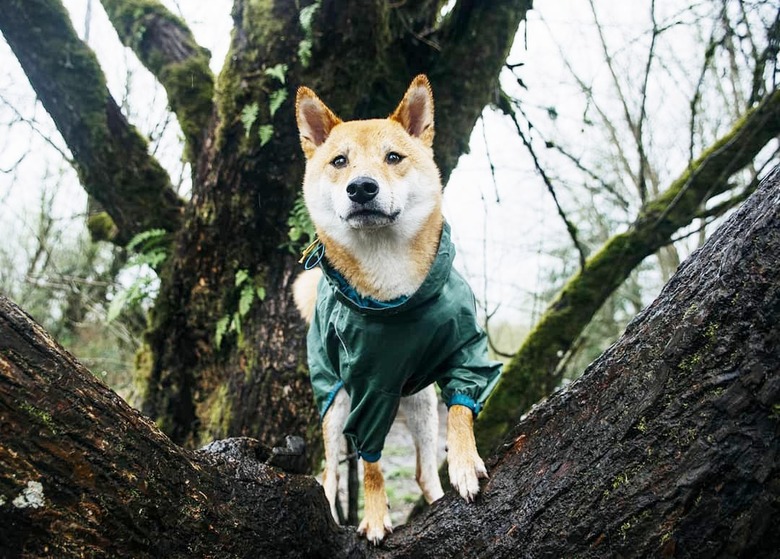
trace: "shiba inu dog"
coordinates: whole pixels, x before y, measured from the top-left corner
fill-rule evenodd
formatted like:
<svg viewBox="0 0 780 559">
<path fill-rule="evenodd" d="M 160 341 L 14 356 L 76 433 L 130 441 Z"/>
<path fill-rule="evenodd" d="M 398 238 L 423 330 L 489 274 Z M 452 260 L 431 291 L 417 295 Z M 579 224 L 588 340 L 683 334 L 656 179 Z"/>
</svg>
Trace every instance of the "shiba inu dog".
<svg viewBox="0 0 780 559">
<path fill-rule="evenodd" d="M 488 360 L 485 334 L 476 321 L 474 295 L 464 279 L 451 267 L 455 252 L 442 211 L 442 184 L 433 156 L 434 108 L 432 91 L 426 76 L 415 77 L 395 112 L 385 119 L 342 122 L 309 88 L 301 87 L 297 93 L 296 114 L 302 148 L 307 160 L 303 188 L 306 205 L 318 235 L 305 257 L 308 270 L 297 279 L 292 290 L 296 305 L 310 326 L 307 340 L 310 375 L 322 421 L 326 459 L 323 484 L 335 518 L 339 455 L 343 434 L 350 438 L 364 463 L 365 514 L 357 530 L 375 544 L 392 530 L 380 461 L 384 441 L 399 408 L 403 410 L 416 447 L 417 458 L 416 479 L 429 504 L 443 496 L 436 460 L 438 421 L 435 382 L 449 410 L 446 440 L 450 481 L 463 498 L 471 502 L 479 492 L 479 479 L 488 475 L 476 448 L 472 421 L 500 377 L 500 364 Z"/>
</svg>

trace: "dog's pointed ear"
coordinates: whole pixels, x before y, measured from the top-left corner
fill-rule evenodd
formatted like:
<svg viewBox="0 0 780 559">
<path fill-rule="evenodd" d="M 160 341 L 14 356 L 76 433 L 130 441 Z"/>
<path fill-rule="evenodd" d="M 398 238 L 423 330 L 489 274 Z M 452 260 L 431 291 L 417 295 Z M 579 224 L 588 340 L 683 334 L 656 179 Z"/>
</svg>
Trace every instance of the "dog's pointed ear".
<svg viewBox="0 0 780 559">
<path fill-rule="evenodd" d="M 326 140 L 333 127 L 342 122 L 317 96 L 312 90 L 306 87 L 300 87 L 297 92 L 296 105 L 296 117 L 299 130 L 301 145 L 307 159 L 312 157 L 316 148 Z"/>
<path fill-rule="evenodd" d="M 389 118 L 398 122 L 406 129 L 409 134 L 422 140 L 428 147 L 432 147 L 434 134 L 434 106 L 432 90 L 426 75 L 418 75 L 412 82 L 399 105 Z"/>
</svg>

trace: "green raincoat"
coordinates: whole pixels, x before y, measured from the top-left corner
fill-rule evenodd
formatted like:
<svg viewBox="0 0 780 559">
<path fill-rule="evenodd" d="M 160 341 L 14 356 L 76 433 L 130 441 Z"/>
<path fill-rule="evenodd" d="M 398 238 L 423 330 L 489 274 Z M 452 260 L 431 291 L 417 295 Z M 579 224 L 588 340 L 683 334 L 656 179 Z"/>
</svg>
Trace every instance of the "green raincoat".
<svg viewBox="0 0 780 559">
<path fill-rule="evenodd" d="M 457 404 L 469 407 L 476 415 L 499 379 L 501 364 L 488 360 L 486 335 L 477 323 L 474 295 L 467 283 L 452 267 L 456 249 L 451 241 L 449 225 L 445 222 L 436 258 L 425 281 L 414 295 L 389 302 L 382 302 L 362 297 L 323 258 L 319 261 L 325 275 L 318 286 L 316 311 L 308 333 L 308 359 L 314 396 L 322 418 L 339 390 L 344 387 L 350 396 L 351 408 L 344 430 L 364 460 L 374 462 L 380 458 L 386 436 L 394 420 L 401 397 L 414 394 L 436 381 L 447 407 Z"/>
</svg>

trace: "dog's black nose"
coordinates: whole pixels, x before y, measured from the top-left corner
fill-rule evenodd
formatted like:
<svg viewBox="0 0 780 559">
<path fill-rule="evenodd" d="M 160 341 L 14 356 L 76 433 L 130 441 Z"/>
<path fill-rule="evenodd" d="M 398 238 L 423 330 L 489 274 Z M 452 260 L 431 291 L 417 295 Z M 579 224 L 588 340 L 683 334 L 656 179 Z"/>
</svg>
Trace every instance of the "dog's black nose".
<svg viewBox="0 0 780 559">
<path fill-rule="evenodd" d="M 365 204 L 375 198 L 379 190 L 379 184 L 373 179 L 369 177 L 358 177 L 348 184 L 346 190 L 349 198 L 352 201 L 359 204 Z"/>
</svg>

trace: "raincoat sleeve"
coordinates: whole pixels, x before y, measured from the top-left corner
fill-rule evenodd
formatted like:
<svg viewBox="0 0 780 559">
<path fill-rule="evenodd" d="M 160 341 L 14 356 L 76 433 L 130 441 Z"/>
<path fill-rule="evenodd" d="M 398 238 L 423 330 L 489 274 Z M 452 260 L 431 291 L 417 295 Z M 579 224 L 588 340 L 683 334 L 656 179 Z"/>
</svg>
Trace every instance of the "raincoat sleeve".
<svg viewBox="0 0 780 559">
<path fill-rule="evenodd" d="M 343 382 L 333 364 L 331 357 L 328 352 L 328 319 L 317 308 L 307 335 L 307 351 L 309 371 L 315 402 L 319 411 L 320 419 L 322 419 L 333 401 L 337 393 L 343 386 Z"/>
<path fill-rule="evenodd" d="M 498 382 L 501 374 L 501 363 L 489 360 L 488 355 L 486 334 L 479 328 L 466 342 L 449 357 L 446 363 L 446 372 L 438 378 L 437 383 L 441 390 L 441 395 L 448 408 L 454 405 L 462 405 L 470 408 L 475 415 L 479 413 L 488 397 Z"/>
</svg>

